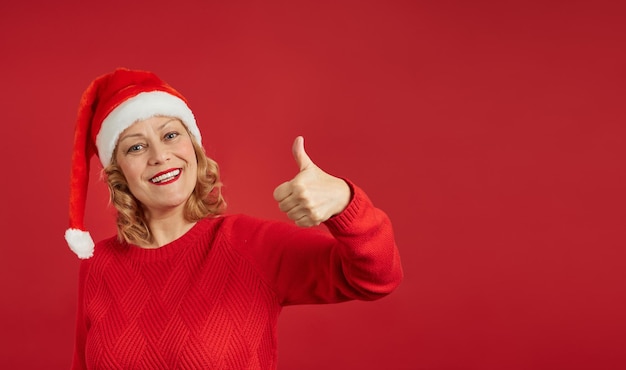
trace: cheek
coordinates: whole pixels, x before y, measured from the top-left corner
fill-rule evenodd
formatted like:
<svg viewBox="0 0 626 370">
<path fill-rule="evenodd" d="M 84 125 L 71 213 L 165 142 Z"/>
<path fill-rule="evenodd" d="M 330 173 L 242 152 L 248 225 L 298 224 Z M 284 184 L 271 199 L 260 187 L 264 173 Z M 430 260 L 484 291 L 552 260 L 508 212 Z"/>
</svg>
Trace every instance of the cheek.
<svg viewBox="0 0 626 370">
<path fill-rule="evenodd" d="M 138 182 L 141 172 L 139 168 L 138 170 L 138 166 L 134 166 L 132 163 L 123 161 L 122 162 L 118 162 L 119 167 L 129 184 L 129 185 L 134 182 Z"/>
<path fill-rule="evenodd" d="M 184 157 L 187 162 L 191 165 L 193 164 L 193 165 L 197 164 L 197 160 L 195 151 L 190 139 L 189 139 L 181 149 L 181 153 Z"/>
<path fill-rule="evenodd" d="M 190 158 L 188 162 L 188 168 L 191 176 L 193 177 L 197 177 L 198 166 L 196 156 L 195 158 L 195 153 L 192 153 L 192 156 L 188 157 Z"/>
</svg>

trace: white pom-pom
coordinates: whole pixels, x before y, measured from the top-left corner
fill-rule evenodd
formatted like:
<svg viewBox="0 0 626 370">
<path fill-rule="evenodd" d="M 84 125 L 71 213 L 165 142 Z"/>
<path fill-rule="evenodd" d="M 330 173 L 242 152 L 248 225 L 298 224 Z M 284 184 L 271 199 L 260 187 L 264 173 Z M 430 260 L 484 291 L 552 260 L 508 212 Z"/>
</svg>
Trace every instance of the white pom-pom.
<svg viewBox="0 0 626 370">
<path fill-rule="evenodd" d="M 65 234 L 65 238 L 71 250 L 81 259 L 87 259 L 93 256 L 94 250 L 94 243 L 89 233 L 78 229 L 73 229 L 71 228 L 66 230 Z"/>
</svg>

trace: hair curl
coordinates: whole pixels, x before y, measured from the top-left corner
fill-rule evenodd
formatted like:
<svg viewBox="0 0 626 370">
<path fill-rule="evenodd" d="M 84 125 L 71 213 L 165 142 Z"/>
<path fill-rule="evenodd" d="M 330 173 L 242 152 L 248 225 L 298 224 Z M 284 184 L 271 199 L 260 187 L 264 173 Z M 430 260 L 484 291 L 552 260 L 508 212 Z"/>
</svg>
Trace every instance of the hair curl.
<svg viewBox="0 0 626 370">
<path fill-rule="evenodd" d="M 110 201 L 118 211 L 116 221 L 119 240 L 136 245 L 145 245 L 153 243 L 153 237 L 149 228 L 142 205 L 130 192 L 126 178 L 118 165 L 114 154 L 110 164 L 104 170 L 110 194 Z M 224 212 L 226 204 L 221 193 L 221 184 L 218 164 L 206 155 L 204 149 L 196 141 L 194 137 L 190 135 L 196 156 L 197 162 L 197 179 L 195 189 L 185 203 L 184 212 L 185 219 L 190 222 L 195 222 L 208 216 L 217 216 Z"/>
</svg>

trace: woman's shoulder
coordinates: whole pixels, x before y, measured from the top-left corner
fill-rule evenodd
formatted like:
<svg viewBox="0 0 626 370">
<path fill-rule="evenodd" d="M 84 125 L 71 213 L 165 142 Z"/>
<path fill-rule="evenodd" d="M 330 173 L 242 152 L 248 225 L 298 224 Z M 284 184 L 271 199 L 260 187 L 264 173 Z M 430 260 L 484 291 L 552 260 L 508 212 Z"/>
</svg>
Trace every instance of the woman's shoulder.
<svg viewBox="0 0 626 370">
<path fill-rule="evenodd" d="M 232 214 L 225 214 L 214 217 L 205 218 L 203 221 L 211 223 L 219 223 L 223 225 L 221 226 L 226 226 L 230 227 L 242 224 L 258 224 L 260 225 L 271 221 L 255 216 L 250 215 L 241 213 L 236 213 Z"/>
<path fill-rule="evenodd" d="M 248 250 L 258 248 L 263 248 L 269 245 L 274 245 L 281 240 L 292 236 L 300 232 L 304 233 L 311 232 L 312 229 L 300 228 L 291 222 L 245 214 L 231 214 L 233 215 L 224 216 L 222 224 L 218 230 L 221 235 L 221 239 L 225 241 L 232 247 L 236 249 L 244 249 Z"/>
<path fill-rule="evenodd" d="M 221 221 L 221 228 L 223 231 L 232 230 L 238 232 L 238 233 L 257 230 L 262 228 L 273 227 L 279 225 L 288 225 L 288 223 L 284 221 L 280 221 L 246 214 L 228 214 L 220 216 L 220 217 L 216 219 Z"/>
<path fill-rule="evenodd" d="M 113 236 L 112 236 L 102 239 L 95 243 L 94 250 L 94 257 L 98 255 L 99 254 L 98 252 L 106 251 L 109 250 L 117 245 L 121 244 L 119 240 L 118 239 L 117 235 Z M 93 259 L 93 256 L 92 258 L 89 259 Z"/>
<path fill-rule="evenodd" d="M 108 258 L 112 254 L 113 254 L 121 248 L 123 247 L 123 243 L 119 239 L 117 235 L 113 235 L 115 236 L 108 237 L 97 242 L 94 247 L 94 253 L 93 257 L 89 258 L 88 260 L 93 262 Z"/>
</svg>

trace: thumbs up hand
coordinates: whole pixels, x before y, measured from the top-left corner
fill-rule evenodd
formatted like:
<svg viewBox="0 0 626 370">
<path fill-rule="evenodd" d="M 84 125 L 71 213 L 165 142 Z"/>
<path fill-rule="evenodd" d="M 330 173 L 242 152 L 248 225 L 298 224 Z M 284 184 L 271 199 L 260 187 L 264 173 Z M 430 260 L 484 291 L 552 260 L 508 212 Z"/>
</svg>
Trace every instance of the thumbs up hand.
<svg viewBox="0 0 626 370">
<path fill-rule="evenodd" d="M 282 211 L 299 226 L 305 227 L 316 226 L 344 210 L 350 201 L 351 193 L 350 189 L 346 182 L 325 172 L 315 165 L 304 149 L 304 138 L 299 136 L 295 139 L 292 150 L 294 158 L 299 168 L 299 172 L 293 179 L 278 186 L 274 191 L 274 197 Z"/>
</svg>

